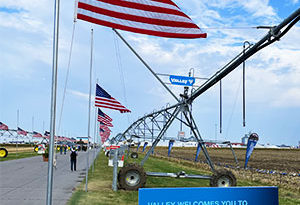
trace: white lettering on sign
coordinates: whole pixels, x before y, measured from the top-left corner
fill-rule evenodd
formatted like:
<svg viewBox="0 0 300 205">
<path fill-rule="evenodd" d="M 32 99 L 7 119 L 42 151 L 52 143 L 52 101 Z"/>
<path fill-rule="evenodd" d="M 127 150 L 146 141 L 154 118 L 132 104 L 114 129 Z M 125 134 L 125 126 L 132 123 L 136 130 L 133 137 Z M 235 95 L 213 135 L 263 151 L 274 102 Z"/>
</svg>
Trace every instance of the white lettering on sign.
<svg viewBox="0 0 300 205">
<path fill-rule="evenodd" d="M 181 79 L 171 78 L 171 82 L 174 83 L 180 83 L 187 84 L 187 80 L 183 79 Z"/>
<path fill-rule="evenodd" d="M 194 201 L 192 205 L 220 205 L 219 201 Z"/>
<path fill-rule="evenodd" d="M 148 202 L 147 205 L 176 205 L 176 202 L 172 202 L 168 201 L 169 202 Z"/>
<path fill-rule="evenodd" d="M 221 201 L 221 205 L 248 205 L 248 202 L 245 200 L 240 200 L 236 201 Z"/>
</svg>

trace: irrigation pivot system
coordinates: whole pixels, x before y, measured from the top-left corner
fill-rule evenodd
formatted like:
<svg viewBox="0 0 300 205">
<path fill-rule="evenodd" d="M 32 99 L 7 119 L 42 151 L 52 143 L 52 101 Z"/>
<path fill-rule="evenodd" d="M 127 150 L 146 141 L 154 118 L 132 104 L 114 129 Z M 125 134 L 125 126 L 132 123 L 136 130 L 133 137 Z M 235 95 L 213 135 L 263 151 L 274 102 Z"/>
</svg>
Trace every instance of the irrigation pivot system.
<svg viewBox="0 0 300 205">
<path fill-rule="evenodd" d="M 183 178 L 193 178 L 210 180 L 210 185 L 219 187 L 234 186 L 236 185 L 236 178 L 229 170 L 216 170 L 210 158 L 198 128 L 192 114 L 191 107 L 194 100 L 218 82 L 245 61 L 257 52 L 262 49 L 279 40 L 299 21 L 300 17 L 300 8 L 299 8 L 281 23 L 277 26 L 269 27 L 269 32 L 259 41 L 255 44 L 247 47 L 227 64 L 212 76 L 193 92 L 189 94 L 187 89 L 181 94 L 179 99 L 171 93 L 178 102 L 177 104 L 164 108 L 140 118 L 132 124 L 129 127 L 125 132 L 113 139 L 117 141 L 120 139 L 132 139 L 132 136 L 149 136 L 156 140 L 154 140 L 151 147 L 139 164 L 126 164 L 119 172 L 118 180 L 120 188 L 127 190 L 136 190 L 144 186 L 146 182 L 146 176 L 170 177 Z M 190 128 L 192 134 L 195 138 L 203 152 L 207 162 L 214 174 L 210 176 L 202 175 L 191 175 L 184 172 L 174 173 L 146 172 L 143 167 L 152 152 L 173 122 L 174 120 L 178 120 L 185 125 Z M 183 118 L 178 117 L 181 112 Z"/>
</svg>

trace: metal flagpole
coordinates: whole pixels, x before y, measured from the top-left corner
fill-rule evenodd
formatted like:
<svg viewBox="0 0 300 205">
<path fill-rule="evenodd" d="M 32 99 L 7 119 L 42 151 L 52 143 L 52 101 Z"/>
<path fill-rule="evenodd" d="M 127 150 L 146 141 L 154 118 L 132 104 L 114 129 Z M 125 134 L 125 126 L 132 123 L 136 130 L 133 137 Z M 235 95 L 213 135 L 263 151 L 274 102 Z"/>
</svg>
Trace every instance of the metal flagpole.
<svg viewBox="0 0 300 205">
<path fill-rule="evenodd" d="M 19 135 L 17 130 L 17 135 L 16 146 L 16 156 L 18 159 L 18 137 Z M 18 130 L 19 124 L 19 108 L 17 111 L 17 128 Z"/>
<path fill-rule="evenodd" d="M 93 137 L 94 135 L 94 139 L 93 142 L 94 140 L 93 145 L 93 159 L 92 172 L 94 172 L 94 168 L 95 164 L 94 166 L 95 162 L 95 149 L 96 151 L 95 144 L 96 133 L 97 119 L 97 110 L 96 109 L 98 108 L 95 108 L 95 113 L 94 128 L 94 132 Z"/>
<path fill-rule="evenodd" d="M 91 48 L 90 65 L 90 80 L 89 97 L 88 120 L 88 137 L 87 152 L 87 156 L 86 173 L 86 177 L 85 192 L 87 192 L 88 175 L 89 161 L 89 146 L 90 130 L 90 123 L 91 107 L 91 98 L 92 82 L 92 71 L 93 49 L 93 29 L 91 29 Z"/>
<path fill-rule="evenodd" d="M 52 77 L 52 84 L 51 103 L 51 107 L 50 128 L 50 132 L 49 151 L 48 172 L 47 188 L 46 203 L 47 205 L 51 205 L 52 203 L 52 193 L 53 173 L 53 155 L 54 149 L 53 151 L 54 145 L 55 128 L 56 106 L 56 101 L 57 81 L 57 77 L 58 55 L 58 43 L 59 37 L 58 39 L 59 33 L 59 8 L 60 0 L 55 0 L 54 9 L 54 25 L 53 42 L 53 46 Z"/>
<path fill-rule="evenodd" d="M 97 107 L 95 107 L 95 114 L 94 129 L 94 136 L 93 134 L 94 138 L 94 144 L 93 149 L 94 147 L 93 152 L 93 160 L 94 158 L 93 162 L 93 166 L 92 171 L 94 172 L 95 157 L 95 150 L 98 150 L 96 149 L 95 148 L 96 133 L 97 121 Z M 96 81 L 97 85 L 98 83 L 98 78 Z"/>
</svg>

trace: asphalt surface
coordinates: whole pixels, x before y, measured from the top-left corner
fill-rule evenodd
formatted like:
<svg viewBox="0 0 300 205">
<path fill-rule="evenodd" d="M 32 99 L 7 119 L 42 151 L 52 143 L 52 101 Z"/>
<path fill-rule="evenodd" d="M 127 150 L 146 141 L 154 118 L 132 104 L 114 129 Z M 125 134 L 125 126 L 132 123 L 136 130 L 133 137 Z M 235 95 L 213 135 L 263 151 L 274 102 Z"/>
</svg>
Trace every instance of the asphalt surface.
<svg viewBox="0 0 300 205">
<path fill-rule="evenodd" d="M 47 184 L 48 163 L 43 161 L 41 156 L 34 157 L 14 160 L 0 162 L 0 205 L 39 205 L 46 204 Z M 62 205 L 67 203 L 72 194 L 72 192 L 79 183 L 85 179 L 86 168 L 87 164 L 87 157 L 86 152 L 79 152 L 77 159 L 77 171 L 71 171 L 70 164 L 70 153 L 68 151 L 67 155 L 57 153 L 57 162 L 56 169 L 53 167 L 53 180 L 52 203 L 54 205 Z M 96 156 L 96 150 L 91 150 L 89 153 L 89 165 L 92 164 L 94 152 Z"/>
</svg>

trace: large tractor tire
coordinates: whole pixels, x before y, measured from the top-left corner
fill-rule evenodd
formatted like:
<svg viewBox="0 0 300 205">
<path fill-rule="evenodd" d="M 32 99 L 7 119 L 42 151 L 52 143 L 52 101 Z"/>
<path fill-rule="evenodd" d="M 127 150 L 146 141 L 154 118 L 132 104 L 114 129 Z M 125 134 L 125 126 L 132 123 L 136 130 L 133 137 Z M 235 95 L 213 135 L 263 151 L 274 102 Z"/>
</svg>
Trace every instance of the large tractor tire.
<svg viewBox="0 0 300 205">
<path fill-rule="evenodd" d="M 146 174 L 143 168 L 140 166 L 136 164 L 128 164 L 119 170 L 118 176 L 119 188 L 126 190 L 132 191 L 136 191 L 140 188 L 144 187 L 146 183 Z"/>
<path fill-rule="evenodd" d="M 215 187 L 229 187 L 236 186 L 236 179 L 234 175 L 231 171 L 225 170 L 217 170 L 212 176 L 211 180 L 210 181 L 210 186 Z"/>
<path fill-rule="evenodd" d="M 138 153 L 136 152 L 132 152 L 130 156 L 132 157 L 130 158 L 137 159 L 138 157 Z"/>
<path fill-rule="evenodd" d="M 38 146 L 35 146 L 34 148 L 34 152 L 38 152 Z"/>
<path fill-rule="evenodd" d="M 4 158 L 7 157 L 8 153 L 8 151 L 4 148 L 0 148 L 0 158 Z"/>
</svg>

